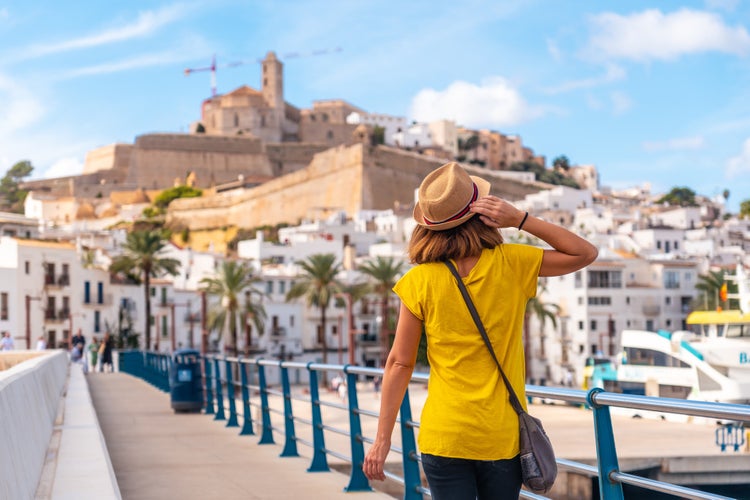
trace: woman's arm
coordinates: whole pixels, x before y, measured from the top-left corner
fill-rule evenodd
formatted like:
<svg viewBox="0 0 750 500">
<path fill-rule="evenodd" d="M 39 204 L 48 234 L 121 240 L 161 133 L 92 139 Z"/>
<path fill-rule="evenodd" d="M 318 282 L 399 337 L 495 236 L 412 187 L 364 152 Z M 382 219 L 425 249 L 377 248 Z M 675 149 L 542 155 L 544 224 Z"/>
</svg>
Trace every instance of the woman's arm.
<svg viewBox="0 0 750 500">
<path fill-rule="evenodd" d="M 364 460 L 363 471 L 368 479 L 385 480 L 384 464 L 391 445 L 391 436 L 400 407 L 413 372 L 420 338 L 422 331 L 422 322 L 415 316 L 402 303 L 400 310 L 394 343 L 386 362 L 381 389 L 381 400 L 377 432 L 375 439 Z"/>
<path fill-rule="evenodd" d="M 594 261 L 598 254 L 598 250 L 589 242 L 564 228 L 539 219 L 516 208 L 505 200 L 489 195 L 478 200 L 472 205 L 471 210 L 480 215 L 482 221 L 489 226 L 497 228 L 518 227 L 523 222 L 522 229 L 548 243 L 554 250 L 545 250 L 540 270 L 539 276 L 559 276 L 579 270 Z"/>
</svg>

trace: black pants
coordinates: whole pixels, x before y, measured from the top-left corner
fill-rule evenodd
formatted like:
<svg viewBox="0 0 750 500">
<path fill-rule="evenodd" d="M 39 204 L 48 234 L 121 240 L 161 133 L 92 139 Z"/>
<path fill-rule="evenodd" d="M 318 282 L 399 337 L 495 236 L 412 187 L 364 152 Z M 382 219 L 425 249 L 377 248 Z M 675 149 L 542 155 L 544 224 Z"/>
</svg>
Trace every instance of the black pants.
<svg viewBox="0 0 750 500">
<path fill-rule="evenodd" d="M 441 457 L 422 453 L 422 466 L 428 482 L 433 500 L 517 500 L 521 487 L 521 470 L 519 457 L 503 460 L 487 461 Z"/>
</svg>

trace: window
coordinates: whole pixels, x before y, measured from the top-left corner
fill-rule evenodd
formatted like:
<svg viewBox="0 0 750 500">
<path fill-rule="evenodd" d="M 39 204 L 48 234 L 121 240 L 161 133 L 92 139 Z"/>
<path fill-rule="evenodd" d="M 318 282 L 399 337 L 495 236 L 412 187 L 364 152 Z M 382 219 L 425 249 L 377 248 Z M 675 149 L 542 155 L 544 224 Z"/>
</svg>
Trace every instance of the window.
<svg viewBox="0 0 750 500">
<path fill-rule="evenodd" d="M 286 292 L 286 282 L 284 281 L 279 281 L 279 293 L 281 294 L 285 294 Z"/>
<path fill-rule="evenodd" d="M 289 323 L 290 327 L 294 327 L 295 319 L 295 315 L 294 317 L 293 315 L 289 317 Z"/>
<path fill-rule="evenodd" d="M 588 298 L 588 305 L 611 305 L 611 297 L 599 297 L 593 296 Z"/>
<path fill-rule="evenodd" d="M 155 287 L 151 287 L 150 290 L 150 295 L 151 297 L 155 297 L 156 295 L 156 289 Z"/>
<path fill-rule="evenodd" d="M 584 329 L 584 323 L 583 321 L 579 321 L 578 324 L 578 329 L 581 331 L 585 330 Z"/>
<path fill-rule="evenodd" d="M 588 271 L 588 288 L 622 288 L 622 271 Z"/>
<path fill-rule="evenodd" d="M 3 291 L 0 295 L 0 320 L 8 320 L 9 316 L 8 311 L 8 293 Z"/>
<path fill-rule="evenodd" d="M 84 284 L 84 303 L 86 304 L 90 304 L 91 302 L 91 285 L 90 281 L 85 281 Z"/>
<path fill-rule="evenodd" d="M 671 306 L 671 297 L 667 296 L 666 298 L 665 296 L 665 305 L 669 306 L 670 304 Z"/>
<path fill-rule="evenodd" d="M 25 261 L 24 264 L 25 274 L 30 274 L 30 263 L 29 261 Z"/>
<path fill-rule="evenodd" d="M 630 297 L 626 297 L 626 305 L 630 305 Z"/>
<path fill-rule="evenodd" d="M 167 305 L 167 287 L 162 287 L 161 290 L 161 305 L 163 306 Z"/>
<path fill-rule="evenodd" d="M 590 330 L 592 331 L 596 331 L 597 329 L 597 321 L 595 320 L 591 320 L 590 323 Z"/>
<path fill-rule="evenodd" d="M 583 272 L 579 271 L 575 273 L 574 278 L 575 282 L 574 284 L 575 288 L 581 288 L 582 286 L 582 273 Z"/>
<path fill-rule="evenodd" d="M 101 326 L 100 322 L 101 318 L 101 312 L 97 310 L 98 311 L 94 311 L 94 332 L 98 334 L 101 330 Z"/>
<path fill-rule="evenodd" d="M 104 304 L 104 303 L 103 282 L 99 281 L 97 284 L 97 304 Z"/>
<path fill-rule="evenodd" d="M 327 133 L 327 139 L 333 139 L 334 135 L 332 130 L 328 130 Z"/>
<path fill-rule="evenodd" d="M 266 294 L 270 295 L 271 294 L 273 293 L 273 281 L 269 280 L 270 281 L 266 281 Z"/>
<path fill-rule="evenodd" d="M 676 271 L 665 271 L 663 277 L 664 287 L 667 289 L 676 289 L 680 287 L 679 277 L 679 273 Z"/>
<path fill-rule="evenodd" d="M 162 337 L 166 337 L 168 336 L 168 332 L 167 317 L 168 316 L 164 315 L 162 316 L 161 317 L 161 335 Z"/>
<path fill-rule="evenodd" d="M 689 368 L 690 366 L 677 358 L 662 352 L 645 348 L 640 348 L 626 347 L 625 351 L 627 363 L 631 365 L 648 366 L 674 367 L 679 368 Z"/>
</svg>

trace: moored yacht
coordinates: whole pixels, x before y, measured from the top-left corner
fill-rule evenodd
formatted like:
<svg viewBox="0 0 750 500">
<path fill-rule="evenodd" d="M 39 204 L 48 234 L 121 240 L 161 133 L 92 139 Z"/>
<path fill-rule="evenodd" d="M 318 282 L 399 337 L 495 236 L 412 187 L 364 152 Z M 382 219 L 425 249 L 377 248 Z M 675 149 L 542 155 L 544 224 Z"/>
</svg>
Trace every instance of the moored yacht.
<svg viewBox="0 0 750 500">
<path fill-rule="evenodd" d="M 653 396 L 746 404 L 750 404 L 750 282 L 743 266 L 738 263 L 735 276 L 726 278 L 737 281 L 738 293 L 727 297 L 739 300 L 740 308 L 735 310 L 697 311 L 690 313 L 686 320 L 690 330 L 671 332 L 662 331 L 624 330 L 621 336 L 621 352 L 611 364 L 601 362 L 593 368 L 590 383 L 612 391 Z"/>
</svg>

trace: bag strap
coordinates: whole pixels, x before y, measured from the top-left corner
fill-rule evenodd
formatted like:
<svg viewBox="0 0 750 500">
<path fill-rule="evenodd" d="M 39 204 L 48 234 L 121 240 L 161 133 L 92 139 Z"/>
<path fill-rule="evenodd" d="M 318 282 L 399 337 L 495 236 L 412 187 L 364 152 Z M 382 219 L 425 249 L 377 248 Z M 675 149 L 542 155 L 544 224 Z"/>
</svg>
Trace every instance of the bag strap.
<svg viewBox="0 0 750 500">
<path fill-rule="evenodd" d="M 503 380 L 508 390 L 510 403 L 513 408 L 519 415 L 525 411 L 521 405 L 515 392 L 510 382 L 504 372 L 491 344 L 488 336 L 474 304 L 462 279 L 456 268 L 450 260 L 444 262 L 455 278 L 459 289 L 474 321 L 483 339 L 485 344 L 489 351 L 499 370 Z"/>
</svg>

